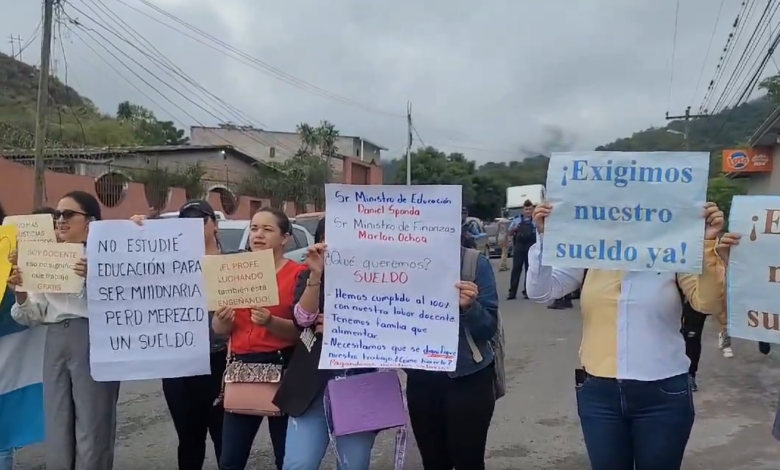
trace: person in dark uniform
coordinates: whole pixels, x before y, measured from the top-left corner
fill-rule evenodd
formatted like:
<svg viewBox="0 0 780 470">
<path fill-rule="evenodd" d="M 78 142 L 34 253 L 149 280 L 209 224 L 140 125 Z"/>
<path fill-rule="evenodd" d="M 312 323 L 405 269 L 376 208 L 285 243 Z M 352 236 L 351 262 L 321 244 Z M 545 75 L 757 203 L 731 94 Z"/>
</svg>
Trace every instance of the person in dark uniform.
<svg viewBox="0 0 780 470">
<path fill-rule="evenodd" d="M 510 286 L 507 300 L 511 300 L 516 298 L 520 280 L 523 270 L 528 271 L 528 254 L 530 249 L 536 242 L 536 226 L 533 220 L 533 215 L 534 205 L 530 200 L 526 200 L 523 206 L 523 211 L 521 215 L 517 216 L 513 219 L 509 228 L 508 235 L 513 241 L 513 255 L 512 268 L 510 278 Z M 523 292 L 523 298 L 528 299 L 527 294 L 524 287 Z"/>
</svg>

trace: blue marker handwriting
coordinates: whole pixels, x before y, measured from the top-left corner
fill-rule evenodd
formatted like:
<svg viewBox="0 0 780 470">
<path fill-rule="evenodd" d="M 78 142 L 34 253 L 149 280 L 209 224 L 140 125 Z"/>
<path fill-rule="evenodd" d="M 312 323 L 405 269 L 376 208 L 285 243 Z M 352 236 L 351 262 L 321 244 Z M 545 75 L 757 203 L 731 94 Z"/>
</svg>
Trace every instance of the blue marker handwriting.
<svg viewBox="0 0 780 470">
<path fill-rule="evenodd" d="M 673 214 L 671 210 L 667 208 L 653 208 L 645 207 L 640 204 L 632 206 L 598 206 L 574 205 L 575 220 L 586 220 L 620 222 L 629 222 L 633 221 L 646 222 L 656 222 L 667 223 L 671 222 L 673 218 Z"/>
<path fill-rule="evenodd" d="M 410 270 L 428 270 L 432 261 L 430 257 L 418 260 L 377 259 L 365 259 L 358 261 L 355 256 L 343 256 L 339 250 L 328 250 L 325 255 L 325 262 L 326 266 L 340 266 L 350 268 L 360 268 L 371 271 L 384 270 L 390 269 L 407 271 Z"/>
<path fill-rule="evenodd" d="M 373 194 L 362 191 L 355 191 L 352 195 L 348 194 L 343 191 L 336 191 L 334 195 L 338 203 L 350 203 L 354 202 L 358 203 L 379 204 L 390 204 L 394 203 L 399 204 L 436 205 L 449 205 L 454 203 L 450 198 L 434 198 L 426 197 L 424 193 L 413 193 L 407 196 L 406 194 L 400 193 L 396 196 L 389 195 L 384 190 L 377 194 Z"/>
<path fill-rule="evenodd" d="M 590 165 L 587 159 L 572 161 L 570 165 L 563 166 L 562 186 L 567 186 L 569 182 L 587 181 L 608 182 L 618 188 L 623 188 L 632 183 L 670 183 L 674 184 L 678 183 L 687 184 L 693 182 L 693 169 L 689 166 L 683 168 L 638 165 L 637 160 L 631 160 L 630 165 L 613 165 L 613 160 L 607 160 L 604 164 Z"/>
<path fill-rule="evenodd" d="M 646 264 L 646 268 L 653 268 L 657 263 L 670 264 L 685 264 L 688 244 L 684 242 L 675 247 L 663 247 L 649 246 L 641 248 L 624 244 L 621 239 L 609 242 L 601 238 L 596 244 L 574 244 L 560 243 L 556 245 L 556 257 L 561 258 L 609 261 L 634 261 L 639 257 L 640 251 L 645 250 L 650 260 Z"/>
</svg>

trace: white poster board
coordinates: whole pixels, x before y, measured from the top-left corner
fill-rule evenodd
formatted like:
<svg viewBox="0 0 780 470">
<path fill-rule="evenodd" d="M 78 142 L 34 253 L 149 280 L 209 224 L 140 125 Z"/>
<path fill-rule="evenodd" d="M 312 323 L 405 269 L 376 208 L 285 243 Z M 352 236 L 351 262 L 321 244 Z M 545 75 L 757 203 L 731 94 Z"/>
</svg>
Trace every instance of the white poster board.
<svg viewBox="0 0 780 470">
<path fill-rule="evenodd" d="M 742 235 L 739 245 L 731 249 L 727 274 L 728 331 L 732 337 L 780 344 L 780 258 L 780 196 L 735 196 L 732 203 L 728 231 Z"/>
<path fill-rule="evenodd" d="M 461 186 L 370 186 L 330 184 L 326 186 L 326 239 L 328 246 L 326 261 L 323 346 L 319 364 L 320 369 L 339 369 L 359 367 L 400 368 L 451 371 L 455 369 L 458 349 L 459 314 L 457 283 L 460 279 L 460 248 Z"/>
<path fill-rule="evenodd" d="M 91 223 L 87 245 L 88 274 L 87 284 L 90 336 L 90 367 L 95 381 L 122 381 L 180 377 L 210 374 L 209 317 L 206 310 L 201 263 L 205 250 L 202 219 L 147 220 L 142 227 L 130 221 L 101 221 Z"/>
<path fill-rule="evenodd" d="M 701 152 L 593 152 L 552 153 L 547 174 L 547 200 L 554 207 L 545 224 L 542 264 L 547 266 L 614 270 L 701 273 L 705 222 L 703 216 L 709 169 L 709 154 Z"/>
</svg>

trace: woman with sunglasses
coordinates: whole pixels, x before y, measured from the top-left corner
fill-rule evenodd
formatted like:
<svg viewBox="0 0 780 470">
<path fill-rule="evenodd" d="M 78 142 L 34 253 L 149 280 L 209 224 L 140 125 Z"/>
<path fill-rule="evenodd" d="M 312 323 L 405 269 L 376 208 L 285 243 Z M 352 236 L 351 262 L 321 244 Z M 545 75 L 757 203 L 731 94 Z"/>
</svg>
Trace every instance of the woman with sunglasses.
<svg viewBox="0 0 780 470">
<path fill-rule="evenodd" d="M 206 456 L 207 436 L 211 437 L 216 458 L 219 462 L 222 450 L 222 424 L 224 410 L 218 400 L 221 389 L 222 378 L 226 367 L 226 336 L 217 335 L 210 328 L 211 352 L 210 358 L 211 374 L 205 375 L 162 379 L 162 384 L 164 395 L 178 438 L 177 460 L 179 470 L 202 470 Z M 216 214 L 212 206 L 206 200 L 193 200 L 184 204 L 179 211 L 178 218 L 188 218 L 203 219 L 203 227 L 206 255 L 216 255 L 223 254 L 219 241 Z M 135 214 L 131 219 L 139 225 L 149 217 Z M 211 319 L 215 312 L 208 312 Z"/>
<path fill-rule="evenodd" d="M 11 312 L 15 321 L 26 326 L 47 325 L 43 369 L 44 404 L 46 437 L 46 470 L 105 470 L 113 468 L 116 427 L 116 409 L 120 382 L 96 382 L 91 377 L 89 351 L 89 327 L 86 295 L 82 290 L 81 294 L 35 293 L 15 292 L 16 301 Z M 82 191 L 72 191 L 62 198 L 53 214 L 56 220 L 57 232 L 61 242 L 86 244 L 89 223 L 101 219 L 101 208 L 95 196 Z M 20 267 L 14 266 L 8 283 L 13 286 L 21 285 Z M 82 258 L 74 269 L 77 275 L 86 276 L 86 258 Z"/>
</svg>

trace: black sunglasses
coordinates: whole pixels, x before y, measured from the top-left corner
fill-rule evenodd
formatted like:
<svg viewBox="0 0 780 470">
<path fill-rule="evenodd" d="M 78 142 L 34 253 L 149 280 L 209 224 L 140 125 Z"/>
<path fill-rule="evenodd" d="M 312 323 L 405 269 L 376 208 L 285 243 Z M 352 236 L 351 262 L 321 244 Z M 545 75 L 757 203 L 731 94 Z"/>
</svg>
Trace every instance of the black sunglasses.
<svg viewBox="0 0 780 470">
<path fill-rule="evenodd" d="M 81 215 L 87 217 L 88 217 L 88 214 L 79 211 L 69 210 L 55 210 L 52 214 L 55 220 L 59 220 L 61 217 L 65 220 L 70 220 L 77 215 Z"/>
</svg>

